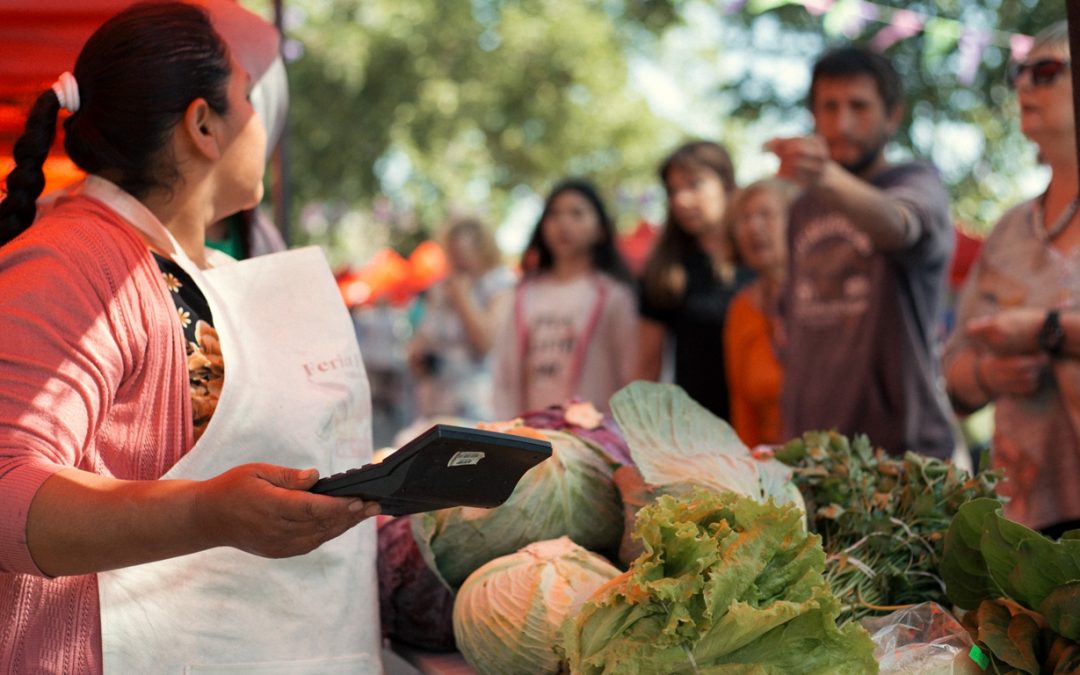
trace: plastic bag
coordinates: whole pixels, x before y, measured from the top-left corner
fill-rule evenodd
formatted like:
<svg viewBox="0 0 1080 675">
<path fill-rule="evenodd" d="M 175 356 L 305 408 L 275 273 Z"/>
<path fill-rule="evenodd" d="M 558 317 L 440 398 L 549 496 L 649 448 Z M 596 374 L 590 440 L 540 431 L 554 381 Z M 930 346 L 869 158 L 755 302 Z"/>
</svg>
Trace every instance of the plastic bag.
<svg viewBox="0 0 1080 675">
<path fill-rule="evenodd" d="M 875 656 L 880 664 L 880 675 L 978 675 L 983 672 L 969 655 L 974 643 L 970 636 L 953 615 L 937 603 L 927 602 L 908 607 L 880 617 L 866 617 L 860 623 L 869 632 L 875 645 Z"/>
</svg>

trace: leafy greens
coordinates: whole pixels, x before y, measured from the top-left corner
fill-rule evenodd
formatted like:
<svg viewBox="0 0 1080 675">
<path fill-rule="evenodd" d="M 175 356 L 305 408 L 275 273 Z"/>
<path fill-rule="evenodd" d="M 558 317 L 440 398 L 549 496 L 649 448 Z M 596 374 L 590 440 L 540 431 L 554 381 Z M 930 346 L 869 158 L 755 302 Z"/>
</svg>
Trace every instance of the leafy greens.
<svg viewBox="0 0 1080 675">
<path fill-rule="evenodd" d="M 818 536 L 805 533 L 799 508 L 759 502 L 730 492 L 719 493 L 698 488 L 681 499 L 666 494 L 638 513 L 636 533 L 644 544 L 644 553 L 632 563 L 629 571 L 600 588 L 577 616 L 564 623 L 565 646 L 572 673 L 617 675 L 725 673 L 876 673 L 872 644 L 866 632 L 854 622 L 838 629 L 836 622 L 840 607 L 823 578 L 825 559 Z"/>
</svg>

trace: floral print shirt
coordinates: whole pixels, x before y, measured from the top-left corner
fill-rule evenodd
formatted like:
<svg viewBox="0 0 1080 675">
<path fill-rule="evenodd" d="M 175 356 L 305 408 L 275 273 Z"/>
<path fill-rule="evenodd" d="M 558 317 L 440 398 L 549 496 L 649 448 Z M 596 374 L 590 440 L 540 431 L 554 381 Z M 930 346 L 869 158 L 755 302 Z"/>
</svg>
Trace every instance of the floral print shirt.
<svg viewBox="0 0 1080 675">
<path fill-rule="evenodd" d="M 223 382 L 224 368 L 221 350 L 211 311 L 205 297 L 188 274 L 176 263 L 155 253 L 154 257 L 176 306 L 177 318 L 185 337 L 194 433 L 196 442 L 205 430 L 217 406 Z"/>
</svg>

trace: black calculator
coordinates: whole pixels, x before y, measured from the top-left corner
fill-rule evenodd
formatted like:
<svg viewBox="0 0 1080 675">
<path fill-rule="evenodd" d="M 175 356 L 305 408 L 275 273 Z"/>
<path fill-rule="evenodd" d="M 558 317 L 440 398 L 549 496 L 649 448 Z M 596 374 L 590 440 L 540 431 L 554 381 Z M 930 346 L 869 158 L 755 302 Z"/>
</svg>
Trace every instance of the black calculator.
<svg viewBox="0 0 1080 675">
<path fill-rule="evenodd" d="M 379 503 L 383 514 L 396 516 L 457 506 L 491 508 L 502 504 L 510 495 L 523 474 L 552 455 L 552 447 L 548 441 L 511 434 L 451 425 L 437 424 L 390 455 L 382 463 L 370 464 L 318 480 L 309 491 L 326 495 L 356 497 Z"/>
</svg>

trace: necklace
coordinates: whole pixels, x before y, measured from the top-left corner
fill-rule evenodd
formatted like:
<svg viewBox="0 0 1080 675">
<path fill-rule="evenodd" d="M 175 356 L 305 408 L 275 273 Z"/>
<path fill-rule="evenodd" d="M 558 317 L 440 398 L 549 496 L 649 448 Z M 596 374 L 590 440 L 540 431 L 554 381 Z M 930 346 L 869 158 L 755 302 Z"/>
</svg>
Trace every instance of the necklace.
<svg viewBox="0 0 1080 675">
<path fill-rule="evenodd" d="M 1046 226 L 1044 218 L 1044 204 L 1046 196 L 1044 192 L 1043 196 L 1038 202 L 1033 217 L 1033 224 L 1037 237 L 1045 243 L 1051 242 L 1062 233 L 1080 207 L 1080 195 L 1074 198 L 1053 223 Z"/>
</svg>

